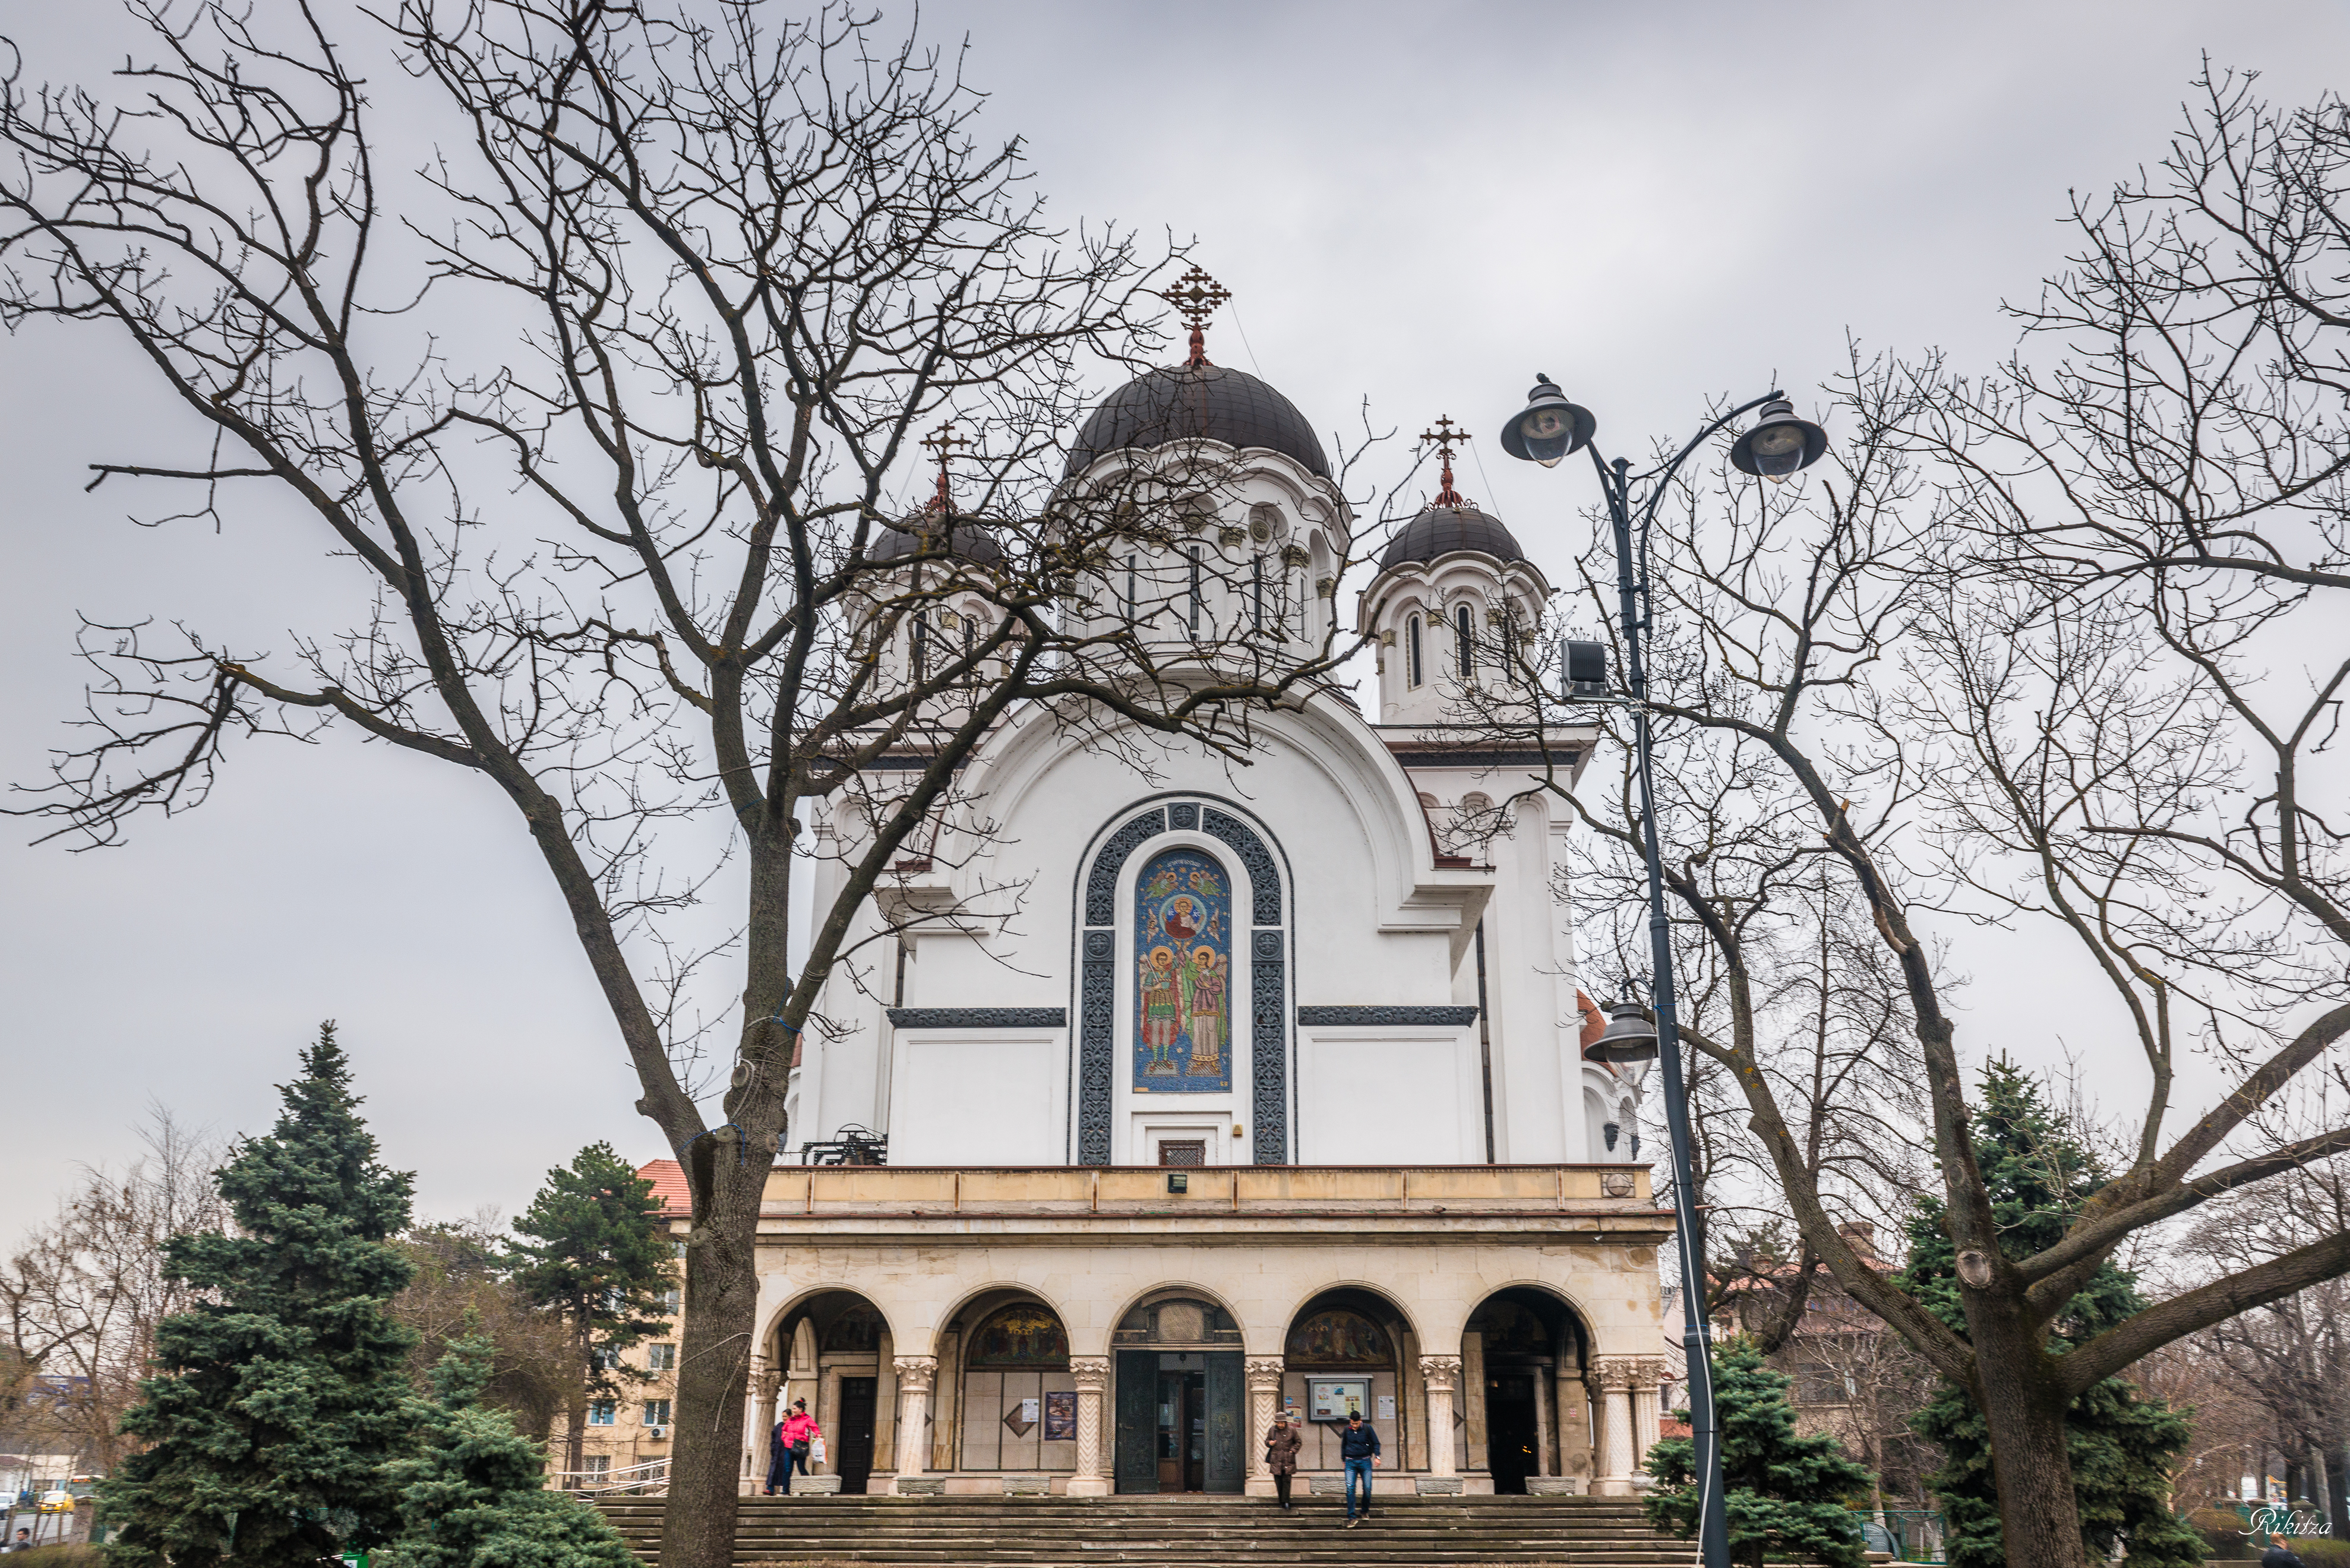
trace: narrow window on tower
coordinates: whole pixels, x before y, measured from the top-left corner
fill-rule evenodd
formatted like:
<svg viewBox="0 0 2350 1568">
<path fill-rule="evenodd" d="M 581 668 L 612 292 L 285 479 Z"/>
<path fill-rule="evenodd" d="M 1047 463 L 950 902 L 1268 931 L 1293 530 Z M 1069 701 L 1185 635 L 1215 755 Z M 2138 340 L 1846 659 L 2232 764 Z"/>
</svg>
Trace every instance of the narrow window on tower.
<svg viewBox="0 0 2350 1568">
<path fill-rule="evenodd" d="M 1416 615 L 1409 618 L 1407 628 L 1407 679 L 1409 687 L 1417 688 L 1423 680 L 1421 651 L 1421 618 Z"/>
<path fill-rule="evenodd" d="M 1252 629 L 1261 632 L 1263 628 L 1263 556 L 1256 554 L 1252 560 Z"/>
<path fill-rule="evenodd" d="M 1203 602 L 1202 587 L 1202 569 L 1201 553 L 1196 547 L 1189 551 L 1190 594 L 1189 628 L 1195 637 L 1201 631 Z"/>
<path fill-rule="evenodd" d="M 1458 645 L 1458 670 L 1461 677 L 1466 679 L 1473 675 L 1472 621 L 1471 607 L 1465 603 L 1456 607 L 1455 623 Z"/>
<path fill-rule="evenodd" d="M 1126 565 L 1125 607 L 1126 618 L 1130 625 L 1135 621 L 1137 613 L 1137 556 L 1129 554 Z"/>
<path fill-rule="evenodd" d="M 1501 626 L 1501 650 L 1504 679 L 1515 681 L 1517 663 L 1517 645 L 1514 606 L 1505 600 Z"/>
<path fill-rule="evenodd" d="M 913 683 L 919 685 L 925 678 L 929 621 L 928 612 L 919 612 L 915 615 L 911 636 L 911 661 Z"/>
</svg>

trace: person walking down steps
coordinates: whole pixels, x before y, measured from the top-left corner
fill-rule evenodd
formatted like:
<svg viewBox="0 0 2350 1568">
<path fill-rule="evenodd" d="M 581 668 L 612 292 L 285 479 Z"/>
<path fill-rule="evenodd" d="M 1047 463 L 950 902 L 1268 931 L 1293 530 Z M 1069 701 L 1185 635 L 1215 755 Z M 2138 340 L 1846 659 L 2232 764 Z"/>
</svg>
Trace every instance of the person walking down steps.
<svg viewBox="0 0 2350 1568">
<path fill-rule="evenodd" d="M 1340 1452 L 1346 1477 L 1347 1520 L 1344 1528 L 1351 1528 L 1370 1515 L 1372 1480 L 1382 1449 L 1376 1430 L 1364 1423 L 1358 1412 L 1350 1415 L 1340 1439 Z M 1357 1510 L 1357 1485 L 1359 1477 L 1361 1490 L 1361 1512 L 1358 1520 Z"/>
<path fill-rule="evenodd" d="M 802 1475 L 808 1475 L 812 1445 L 820 1435 L 818 1425 L 807 1412 L 805 1399 L 795 1400 L 791 1414 L 777 1425 L 771 1438 L 771 1460 L 766 1487 L 767 1495 L 775 1495 L 779 1488 L 787 1496 L 791 1490 L 791 1477 L 795 1469 Z"/>
<path fill-rule="evenodd" d="M 1265 1458 L 1268 1469 L 1274 1480 L 1281 1509 L 1291 1509 L 1291 1489 L 1302 1440 L 1299 1431 L 1291 1425 L 1285 1413 L 1277 1413 L 1265 1439 Z"/>
</svg>

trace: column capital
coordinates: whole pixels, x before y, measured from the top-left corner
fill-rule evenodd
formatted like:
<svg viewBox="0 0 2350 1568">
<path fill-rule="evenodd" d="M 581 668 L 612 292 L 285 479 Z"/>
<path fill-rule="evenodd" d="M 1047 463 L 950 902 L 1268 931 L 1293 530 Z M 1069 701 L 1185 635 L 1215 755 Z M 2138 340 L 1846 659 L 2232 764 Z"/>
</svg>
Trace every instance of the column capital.
<svg viewBox="0 0 2350 1568">
<path fill-rule="evenodd" d="M 1419 1365 L 1423 1379 L 1431 1390 L 1453 1391 L 1457 1388 L 1462 1369 L 1462 1357 L 1451 1355 L 1430 1355 L 1419 1356 Z"/>
<path fill-rule="evenodd" d="M 1664 1355 L 1637 1357 L 1638 1379 L 1650 1394 L 1655 1394 L 1666 1373 L 1669 1362 Z"/>
<path fill-rule="evenodd" d="M 1650 1358 L 1636 1356 L 1612 1355 L 1594 1357 L 1591 1366 L 1591 1376 L 1602 1388 L 1612 1391 L 1628 1391 L 1642 1381 L 1644 1362 Z"/>
<path fill-rule="evenodd" d="M 902 1391 L 911 1394 L 927 1394 L 931 1390 L 938 1366 L 937 1357 L 929 1355 L 910 1355 L 893 1357 L 893 1367 Z"/>
<path fill-rule="evenodd" d="M 1110 1372 L 1110 1362 L 1107 1356 L 1071 1355 L 1069 1359 L 1070 1371 L 1079 1391 L 1099 1394 L 1107 1391 Z"/>
<path fill-rule="evenodd" d="M 1285 1359 L 1281 1356 L 1247 1357 L 1243 1365 L 1248 1387 L 1252 1393 L 1278 1393 L 1282 1378 L 1285 1371 Z"/>
</svg>

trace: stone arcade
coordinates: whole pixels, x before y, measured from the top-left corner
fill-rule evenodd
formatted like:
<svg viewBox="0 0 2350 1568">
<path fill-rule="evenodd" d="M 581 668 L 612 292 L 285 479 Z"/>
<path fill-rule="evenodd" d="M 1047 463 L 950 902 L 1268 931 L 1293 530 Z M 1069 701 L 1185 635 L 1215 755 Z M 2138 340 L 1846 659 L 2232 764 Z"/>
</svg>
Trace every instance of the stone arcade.
<svg viewBox="0 0 2350 1568">
<path fill-rule="evenodd" d="M 761 1229 L 761 1334 L 743 1465 L 751 1476 L 780 1400 L 809 1398 L 846 1490 L 1269 1492 L 1260 1438 L 1279 1407 L 1308 1419 L 1302 1470 L 1337 1470 L 1329 1422 L 1357 1407 L 1383 1437 L 1386 1482 L 1423 1490 L 1634 1490 L 1636 1460 L 1656 1438 L 1661 1357 L 1657 1253 L 1671 1234 L 1638 1157 L 1638 1082 L 1581 1054 L 1600 1024 L 1576 986 L 1567 911 L 1553 896 L 1565 823 L 1537 795 L 1517 803 L 1503 834 L 1464 841 L 1457 826 L 1507 796 L 1513 762 L 1445 728 L 1488 628 L 1534 625 L 1548 587 L 1505 527 L 1453 492 L 1448 464 L 1442 491 L 1383 551 L 1356 613 L 1380 647 L 1374 721 L 1335 688 L 1253 719 L 1262 745 L 1246 768 L 1174 749 L 1155 756 L 1151 776 L 1035 712 L 1007 718 L 966 768 L 962 788 L 993 824 L 984 843 L 903 863 L 866 919 L 889 957 L 829 985 L 792 1077 L 792 1147 L 769 1181 Z M 1152 479 L 1185 523 L 1167 547 L 1127 556 L 1074 616 L 1135 618 L 1167 667 L 1214 628 L 1242 624 L 1302 651 L 1329 629 L 1353 520 L 1307 420 L 1262 380 L 1208 362 L 1195 331 L 1191 362 L 1139 377 L 1094 411 L 1068 458 L 1071 487 Z M 1007 885 L 1026 889 L 1016 919 L 918 927 L 889 943 L 888 919 Z M 802 1146 L 858 1127 L 886 1136 L 888 1165 L 794 1165 Z M 981 566 L 1001 547 L 983 524 L 948 522 L 952 556 Z M 1219 466 L 1212 495 L 1181 493 L 1206 452 Z M 1581 763 L 1592 734 L 1561 728 L 1547 740 Z M 817 820 L 818 838 L 852 839 L 853 822 Z"/>
</svg>

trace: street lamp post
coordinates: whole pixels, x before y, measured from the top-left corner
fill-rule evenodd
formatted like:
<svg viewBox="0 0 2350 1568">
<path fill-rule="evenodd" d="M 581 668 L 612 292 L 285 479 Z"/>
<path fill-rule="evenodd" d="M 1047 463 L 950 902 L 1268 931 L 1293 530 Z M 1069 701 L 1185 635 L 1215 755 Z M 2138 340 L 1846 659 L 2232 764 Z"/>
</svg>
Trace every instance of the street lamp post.
<svg viewBox="0 0 2350 1568">
<path fill-rule="evenodd" d="M 1667 463 L 1635 476 L 1627 459 L 1605 460 L 1592 442 L 1596 420 L 1543 374 L 1529 395 L 1528 406 L 1504 427 L 1500 440 L 1510 455 L 1552 467 L 1578 449 L 1589 451 L 1608 504 L 1615 545 L 1627 689 L 1632 718 L 1649 914 L 1654 1028 L 1643 1024 L 1635 1007 L 1622 1003 L 1588 1054 L 1602 1062 L 1659 1059 L 1672 1167 L 1684 1321 L 1683 1336 L 1700 1507 L 1700 1552 L 1706 1568 L 1730 1568 L 1719 1427 L 1715 1409 L 1704 1295 L 1702 1215 L 1696 1205 L 1685 1085 L 1679 1043 L 1674 978 L 1654 799 L 1645 643 L 1652 615 L 1648 545 L 1656 508 L 1683 461 L 1742 414 L 1760 408 L 1762 417 L 1732 445 L 1731 462 L 1742 471 L 1777 482 L 1816 461 L 1825 452 L 1825 432 L 1798 418 L 1778 390 L 1736 407 L 1710 422 Z M 1586 670 L 1575 670 L 1575 684 L 1586 684 Z"/>
</svg>

